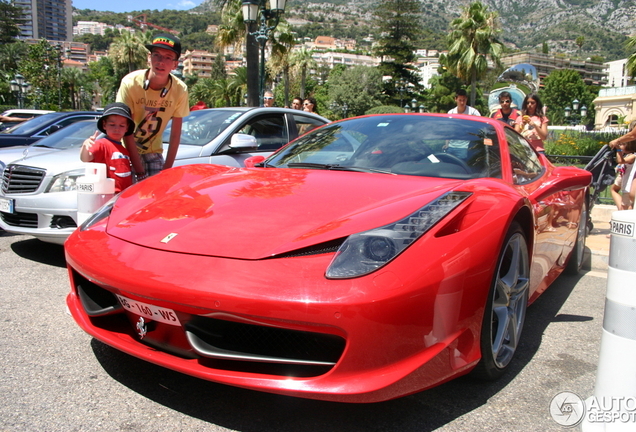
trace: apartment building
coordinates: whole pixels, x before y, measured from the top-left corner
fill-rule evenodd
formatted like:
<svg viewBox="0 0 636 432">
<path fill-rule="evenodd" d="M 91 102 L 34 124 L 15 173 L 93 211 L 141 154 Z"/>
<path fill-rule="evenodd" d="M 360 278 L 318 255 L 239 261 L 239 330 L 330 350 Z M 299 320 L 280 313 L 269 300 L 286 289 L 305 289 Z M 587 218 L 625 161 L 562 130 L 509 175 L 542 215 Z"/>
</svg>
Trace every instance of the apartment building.
<svg viewBox="0 0 636 432">
<path fill-rule="evenodd" d="M 24 13 L 24 22 L 19 25 L 22 33 L 19 39 L 45 39 L 53 41 L 71 41 L 73 33 L 72 16 L 72 0 L 14 0 L 14 5 L 23 9 Z"/>
<path fill-rule="evenodd" d="M 216 58 L 217 54 L 201 50 L 188 50 L 183 56 L 183 64 L 184 68 L 183 71 L 184 75 L 190 75 L 188 76 L 196 75 L 200 78 L 210 78 L 213 64 Z"/>
</svg>

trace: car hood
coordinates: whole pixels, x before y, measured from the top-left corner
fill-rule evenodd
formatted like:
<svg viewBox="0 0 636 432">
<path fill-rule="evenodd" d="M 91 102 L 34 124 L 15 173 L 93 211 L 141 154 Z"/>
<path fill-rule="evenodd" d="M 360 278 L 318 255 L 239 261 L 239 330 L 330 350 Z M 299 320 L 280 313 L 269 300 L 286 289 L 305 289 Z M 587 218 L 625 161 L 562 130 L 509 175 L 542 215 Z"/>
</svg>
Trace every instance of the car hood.
<svg viewBox="0 0 636 432">
<path fill-rule="evenodd" d="M 215 165 L 190 165 L 165 171 L 124 191 L 117 202 L 108 222 L 108 234 L 142 246 L 174 252 L 243 259 L 261 259 L 327 242 L 398 221 L 454 187 L 460 186 L 462 181 L 397 175 L 301 169 L 257 168 L 232 168 Z"/>
<path fill-rule="evenodd" d="M 65 149 L 56 149 L 32 147 L 29 151 L 28 157 L 12 161 L 12 163 L 27 166 L 45 169 L 47 174 L 56 175 L 65 172 L 84 169 L 85 165 L 80 159 L 80 147 L 76 147 Z"/>
<path fill-rule="evenodd" d="M 44 147 L 30 146 L 27 147 L 23 146 L 14 146 L 12 147 L 7 147 L 0 149 L 0 161 L 6 164 L 13 162 L 19 162 L 26 157 L 37 156 L 42 154 L 46 154 L 57 150 L 53 149 Z"/>
</svg>

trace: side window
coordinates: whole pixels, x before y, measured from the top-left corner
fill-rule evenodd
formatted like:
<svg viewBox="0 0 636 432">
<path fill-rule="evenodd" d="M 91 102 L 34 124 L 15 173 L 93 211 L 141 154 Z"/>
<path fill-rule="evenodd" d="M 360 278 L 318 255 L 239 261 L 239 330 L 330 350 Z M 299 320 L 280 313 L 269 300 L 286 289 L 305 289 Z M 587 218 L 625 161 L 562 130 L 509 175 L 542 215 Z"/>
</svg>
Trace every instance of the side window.
<svg viewBox="0 0 636 432">
<path fill-rule="evenodd" d="M 73 116 L 64 119 L 50 126 L 44 131 L 41 133 L 44 135 L 48 135 L 71 124 L 79 121 L 93 119 L 98 118 L 98 116 Z"/>
<path fill-rule="evenodd" d="M 282 113 L 277 115 L 260 116 L 250 120 L 238 132 L 254 136 L 258 144 L 258 151 L 272 151 L 276 150 L 289 142 L 289 137 Z"/>
<path fill-rule="evenodd" d="M 311 130 L 324 124 L 324 123 L 316 119 L 297 114 L 294 114 L 293 117 L 297 128 L 298 136 L 305 134 Z"/>
<path fill-rule="evenodd" d="M 506 137 L 509 147 L 511 168 L 513 175 L 513 184 L 522 184 L 530 182 L 539 177 L 542 173 L 543 168 L 536 153 L 534 151 L 529 143 L 522 137 L 509 129 L 505 129 Z"/>
</svg>

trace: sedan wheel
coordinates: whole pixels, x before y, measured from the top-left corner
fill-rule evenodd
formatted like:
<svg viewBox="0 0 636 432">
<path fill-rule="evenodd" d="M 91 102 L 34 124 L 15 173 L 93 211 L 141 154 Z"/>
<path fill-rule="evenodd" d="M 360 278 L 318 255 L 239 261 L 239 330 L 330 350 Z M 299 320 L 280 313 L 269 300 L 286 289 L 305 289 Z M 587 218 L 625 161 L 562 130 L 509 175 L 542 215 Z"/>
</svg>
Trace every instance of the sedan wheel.
<svg viewBox="0 0 636 432">
<path fill-rule="evenodd" d="M 474 375 L 486 379 L 495 379 L 502 375 L 505 369 L 509 364 L 518 347 L 525 318 L 528 300 L 529 282 L 529 254 L 525 236 L 518 223 L 513 223 L 508 232 L 498 262 L 496 271 L 486 305 L 481 334 L 481 351 L 482 357 L 480 362 L 473 371 Z"/>
</svg>

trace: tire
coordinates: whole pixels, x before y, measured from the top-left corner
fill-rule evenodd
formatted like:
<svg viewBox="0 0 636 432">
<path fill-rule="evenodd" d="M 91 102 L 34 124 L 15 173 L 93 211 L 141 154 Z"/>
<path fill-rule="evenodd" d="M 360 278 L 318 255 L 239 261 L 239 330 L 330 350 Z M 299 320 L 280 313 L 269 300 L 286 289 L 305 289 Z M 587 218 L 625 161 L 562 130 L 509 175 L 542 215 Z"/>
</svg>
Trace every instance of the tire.
<svg viewBox="0 0 636 432">
<path fill-rule="evenodd" d="M 564 271 L 566 274 L 575 275 L 581 271 L 584 262 L 586 241 L 588 226 L 587 224 L 588 220 L 588 207 L 586 202 L 583 202 L 577 227 L 577 237 L 575 241 L 575 244 L 571 253 Z"/>
<path fill-rule="evenodd" d="M 525 235 L 517 222 L 513 222 L 506 235 L 498 260 L 490 291 L 486 302 L 480 337 L 481 359 L 473 371 L 473 375 L 481 379 L 492 380 L 499 378 L 503 374 L 510 363 L 518 347 L 525 319 L 529 292 L 529 279 L 530 265 L 528 248 Z"/>
</svg>

